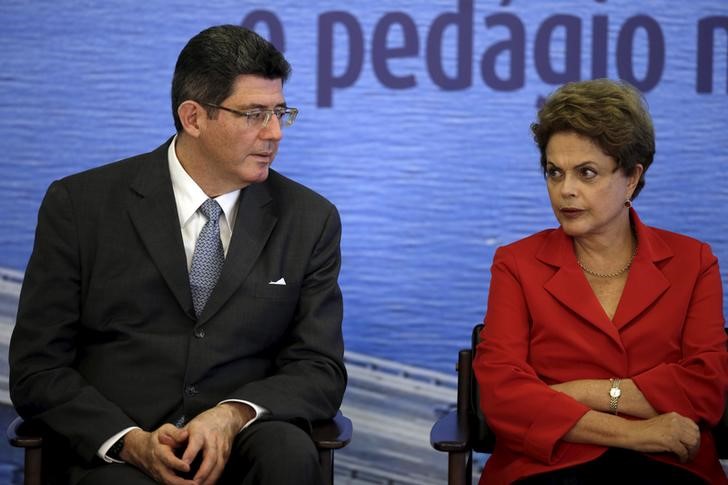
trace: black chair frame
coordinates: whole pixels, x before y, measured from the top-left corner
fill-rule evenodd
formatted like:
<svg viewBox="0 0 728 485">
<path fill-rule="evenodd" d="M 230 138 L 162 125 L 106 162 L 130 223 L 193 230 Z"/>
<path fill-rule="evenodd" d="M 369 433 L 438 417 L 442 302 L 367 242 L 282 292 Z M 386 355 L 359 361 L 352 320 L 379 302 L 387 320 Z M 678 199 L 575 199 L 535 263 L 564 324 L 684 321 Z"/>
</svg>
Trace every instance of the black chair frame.
<svg viewBox="0 0 728 485">
<path fill-rule="evenodd" d="M 11 422 L 6 431 L 8 440 L 12 446 L 24 449 L 24 485 L 46 485 L 48 471 L 46 470 L 43 458 L 46 453 L 52 453 L 44 439 L 43 428 L 36 423 L 24 421 L 22 418 L 18 417 Z M 345 447 L 351 440 L 353 429 L 351 421 L 339 411 L 333 419 L 313 422 L 311 435 L 318 452 L 321 469 L 327 485 L 333 485 L 334 477 L 334 451 Z"/>
</svg>

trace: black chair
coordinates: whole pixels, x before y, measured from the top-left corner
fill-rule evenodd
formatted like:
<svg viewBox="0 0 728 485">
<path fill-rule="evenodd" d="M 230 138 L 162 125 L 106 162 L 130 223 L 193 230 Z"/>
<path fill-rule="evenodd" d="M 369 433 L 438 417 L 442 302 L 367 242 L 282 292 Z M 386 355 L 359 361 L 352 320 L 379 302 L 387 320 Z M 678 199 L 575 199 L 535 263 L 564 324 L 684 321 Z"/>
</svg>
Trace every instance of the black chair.
<svg viewBox="0 0 728 485">
<path fill-rule="evenodd" d="M 45 453 L 53 453 L 44 442 L 43 428 L 36 423 L 26 422 L 19 417 L 10 423 L 7 429 L 7 438 L 11 445 L 25 450 L 24 463 L 24 485 L 45 485 L 47 472 L 44 466 L 43 457 Z M 353 430 L 351 421 L 339 411 L 334 418 L 313 423 L 312 438 L 317 448 L 319 455 L 319 461 L 323 475 L 326 479 L 328 485 L 333 485 L 334 469 L 334 450 L 344 448 L 351 440 Z"/>
<path fill-rule="evenodd" d="M 483 325 L 479 324 L 474 327 L 471 338 L 471 348 L 459 350 L 456 368 L 458 376 L 457 403 L 456 408 L 438 419 L 431 429 L 430 440 L 432 447 L 439 451 L 448 453 L 448 485 L 470 485 L 472 481 L 472 452 L 492 453 L 495 445 L 495 436 L 488 426 L 480 408 L 479 399 L 478 384 L 472 371 L 472 362 Z M 723 418 L 713 432 L 720 459 L 728 459 L 728 399 Z"/>
<path fill-rule="evenodd" d="M 492 453 L 495 443 L 495 436 L 488 426 L 480 409 L 479 402 L 478 384 L 472 371 L 472 362 L 479 339 L 480 331 L 484 325 L 480 324 L 474 327 L 471 337 L 471 348 L 459 350 L 456 371 L 458 375 L 457 398 L 456 408 L 439 418 L 431 429 L 430 438 L 431 445 L 438 451 L 448 453 L 448 485 L 454 485 L 472 484 L 472 452 Z"/>
</svg>

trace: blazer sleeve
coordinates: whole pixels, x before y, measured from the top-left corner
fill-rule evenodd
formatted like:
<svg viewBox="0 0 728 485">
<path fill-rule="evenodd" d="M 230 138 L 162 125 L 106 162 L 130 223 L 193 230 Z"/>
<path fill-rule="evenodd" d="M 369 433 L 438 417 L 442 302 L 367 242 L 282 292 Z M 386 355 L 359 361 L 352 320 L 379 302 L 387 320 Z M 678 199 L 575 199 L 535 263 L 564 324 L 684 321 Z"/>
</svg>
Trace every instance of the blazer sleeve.
<svg viewBox="0 0 728 485">
<path fill-rule="evenodd" d="M 343 302 L 338 280 L 341 261 L 340 252 L 341 225 L 338 212 L 333 205 L 329 205 L 329 211 L 326 216 L 316 243 L 310 255 L 301 288 L 295 315 L 274 362 L 275 372 L 266 378 L 245 384 L 237 392 L 237 398 L 248 400 L 268 409 L 274 419 L 303 418 L 307 420 L 326 419 L 335 415 L 341 403 L 346 386 L 347 375 L 343 360 L 344 347 L 342 334 Z"/>
<path fill-rule="evenodd" d="M 676 412 L 697 422 L 713 426 L 719 421 L 724 411 L 725 401 L 728 390 L 728 355 L 724 325 L 722 302 L 723 297 L 718 262 L 707 244 L 701 244 L 699 256 L 699 272 L 692 289 L 687 313 L 682 330 L 681 350 L 683 356 L 678 362 L 660 364 L 638 375 L 633 376 L 633 380 L 650 403 L 659 413 Z"/>
<path fill-rule="evenodd" d="M 33 250 L 27 268 L 20 296 L 17 318 L 9 347 L 11 399 L 18 413 L 25 418 L 39 418 L 53 430 L 67 438 L 72 448 L 82 457 L 91 461 L 102 442 L 120 430 L 136 425 L 121 409 L 103 396 L 72 367 L 77 356 L 80 333 L 80 316 L 83 288 L 79 241 L 73 206 L 68 192 L 62 181 L 51 184 L 40 207 Z"/>
<path fill-rule="evenodd" d="M 552 463 L 557 454 L 559 441 L 590 408 L 564 394 L 553 390 L 541 380 L 528 361 L 531 320 L 515 256 L 506 247 L 497 249 L 491 270 L 492 274 L 484 329 L 474 362 L 474 372 L 479 384 L 481 405 L 487 421 L 494 431 L 499 441 L 516 453 L 523 454 L 546 464 Z"/>
</svg>

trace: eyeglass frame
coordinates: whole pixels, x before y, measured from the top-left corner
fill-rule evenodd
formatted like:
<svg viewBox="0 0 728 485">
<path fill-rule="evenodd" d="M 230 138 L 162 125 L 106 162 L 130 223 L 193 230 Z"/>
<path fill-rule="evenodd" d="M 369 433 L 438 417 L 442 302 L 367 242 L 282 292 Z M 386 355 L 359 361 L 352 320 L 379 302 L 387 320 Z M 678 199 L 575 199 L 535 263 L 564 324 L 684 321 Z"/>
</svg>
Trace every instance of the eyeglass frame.
<svg viewBox="0 0 728 485">
<path fill-rule="evenodd" d="M 291 127 L 294 123 L 299 112 L 298 108 L 288 107 L 278 107 L 271 109 L 256 108 L 250 110 L 242 111 L 211 103 L 203 102 L 202 104 L 208 107 L 225 111 L 232 113 L 242 118 L 243 116 L 250 124 L 250 116 L 256 114 L 265 113 L 265 117 L 259 129 L 264 129 L 268 127 L 268 125 L 274 114 L 275 114 L 280 124 L 281 119 L 280 116 L 287 113 L 290 119 L 285 124 L 281 123 L 280 126 L 281 129 Z"/>
</svg>

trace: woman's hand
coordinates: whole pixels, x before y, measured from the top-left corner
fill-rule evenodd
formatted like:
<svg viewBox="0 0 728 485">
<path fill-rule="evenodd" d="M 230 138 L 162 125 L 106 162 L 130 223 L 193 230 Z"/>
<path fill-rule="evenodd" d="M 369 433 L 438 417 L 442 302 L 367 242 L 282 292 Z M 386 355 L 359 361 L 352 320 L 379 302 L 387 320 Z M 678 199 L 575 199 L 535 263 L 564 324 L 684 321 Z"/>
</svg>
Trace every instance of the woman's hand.
<svg viewBox="0 0 728 485">
<path fill-rule="evenodd" d="M 670 412 L 649 419 L 631 422 L 625 447 L 638 451 L 647 452 L 671 452 L 677 454 L 681 462 L 692 460 L 700 448 L 700 430 L 695 422 L 674 412 Z"/>
<path fill-rule="evenodd" d="M 682 462 L 692 460 L 700 448 L 700 430 L 695 422 L 677 413 L 672 412 L 641 420 L 632 420 L 606 413 L 594 411 L 588 411 L 563 438 L 566 442 L 592 444 L 610 447 L 618 447 L 641 452 L 654 453 L 666 452 L 676 454 Z"/>
</svg>

